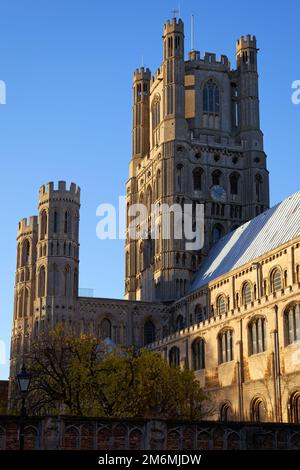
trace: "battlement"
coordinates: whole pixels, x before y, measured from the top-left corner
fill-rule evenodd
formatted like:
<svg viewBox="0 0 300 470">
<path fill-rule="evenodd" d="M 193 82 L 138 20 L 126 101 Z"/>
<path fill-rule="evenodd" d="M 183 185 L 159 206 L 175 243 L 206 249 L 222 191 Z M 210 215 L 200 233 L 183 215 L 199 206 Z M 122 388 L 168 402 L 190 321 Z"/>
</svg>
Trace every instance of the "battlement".
<svg viewBox="0 0 300 470">
<path fill-rule="evenodd" d="M 256 36 L 252 36 L 248 34 L 245 39 L 244 35 L 243 37 L 242 35 L 241 38 L 237 40 L 236 45 L 236 49 L 237 53 L 242 50 L 246 48 L 250 48 L 257 49 L 257 43 Z"/>
<path fill-rule="evenodd" d="M 205 52 L 203 57 L 202 59 L 201 55 L 199 51 L 190 51 L 188 55 L 188 62 L 195 62 L 199 63 L 196 65 L 202 64 L 206 64 L 218 66 L 227 67 L 226 68 L 230 66 L 229 60 L 227 56 L 223 54 L 218 58 L 217 57 L 215 53 Z"/>
<path fill-rule="evenodd" d="M 146 80 L 150 81 L 151 77 L 151 72 L 149 68 L 146 68 L 142 67 L 139 69 L 138 67 L 134 72 L 134 81 L 145 80 Z"/>
<path fill-rule="evenodd" d="M 80 203 L 80 187 L 75 184 L 76 183 L 71 183 L 68 189 L 65 181 L 59 181 L 56 187 L 53 182 L 50 182 L 45 185 L 41 185 L 39 192 L 39 200 L 55 198 L 57 199 L 59 197 L 66 198 L 66 197 L 74 199 L 78 203 Z"/>
<path fill-rule="evenodd" d="M 184 25 L 182 20 L 180 19 L 179 18 L 178 22 L 176 18 L 172 18 L 172 21 L 168 20 L 166 22 L 164 25 L 164 36 L 168 34 L 176 32 L 181 33 L 183 34 L 184 30 Z"/>
<path fill-rule="evenodd" d="M 153 76 L 151 78 L 151 85 L 158 79 L 161 74 L 162 71 L 161 68 L 158 68 L 155 72 Z"/>
<path fill-rule="evenodd" d="M 27 218 L 23 218 L 18 224 L 18 235 L 20 235 L 24 232 L 32 231 L 37 231 L 38 229 L 38 217 L 36 216 L 31 216 L 29 219 L 29 221 Z"/>
</svg>

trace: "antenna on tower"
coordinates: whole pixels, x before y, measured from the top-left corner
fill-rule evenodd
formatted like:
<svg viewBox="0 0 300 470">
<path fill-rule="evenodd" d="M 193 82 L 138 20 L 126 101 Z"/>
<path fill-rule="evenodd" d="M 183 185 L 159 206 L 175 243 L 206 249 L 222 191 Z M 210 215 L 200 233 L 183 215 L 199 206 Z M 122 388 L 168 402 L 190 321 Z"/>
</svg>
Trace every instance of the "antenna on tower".
<svg viewBox="0 0 300 470">
<path fill-rule="evenodd" d="M 194 16 L 192 13 L 191 18 L 191 51 L 194 51 L 195 49 L 195 44 L 194 27 Z"/>
</svg>

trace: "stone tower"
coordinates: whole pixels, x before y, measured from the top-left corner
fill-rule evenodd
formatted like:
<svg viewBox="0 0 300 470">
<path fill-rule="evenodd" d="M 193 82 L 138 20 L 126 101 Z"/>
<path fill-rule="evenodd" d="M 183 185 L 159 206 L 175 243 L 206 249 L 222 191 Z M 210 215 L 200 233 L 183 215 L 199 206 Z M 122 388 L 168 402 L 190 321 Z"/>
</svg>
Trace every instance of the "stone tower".
<svg viewBox="0 0 300 470">
<path fill-rule="evenodd" d="M 78 289 L 79 239 L 80 190 L 73 182 L 68 190 L 65 182 L 60 181 L 56 190 L 52 182 L 41 187 L 39 194 L 38 217 L 31 217 L 28 224 L 26 218 L 19 222 L 17 244 L 17 267 L 16 272 L 14 314 L 11 345 L 11 364 L 10 373 L 12 379 L 20 368 L 32 341 L 47 328 L 51 328 L 58 322 L 71 322 Z"/>
<path fill-rule="evenodd" d="M 133 151 L 127 185 L 127 224 L 125 298 L 134 300 L 169 301 L 185 295 L 197 268 L 214 243 L 224 235 L 269 207 L 269 191 L 268 174 L 259 119 L 259 109 L 256 38 L 251 36 L 243 37 L 237 42 L 237 62 L 235 70 L 231 68 L 227 57 L 223 54 L 218 60 L 214 53 L 205 53 L 202 58 L 199 51 L 190 51 L 186 61 L 184 55 L 184 26 L 182 21 L 174 19 L 163 26 L 163 63 L 152 77 L 149 69 L 136 70 L 134 75 L 133 136 Z M 190 205 L 193 215 L 198 202 L 205 205 L 205 244 L 199 252 L 186 250 L 186 240 L 176 238 L 172 232 L 168 240 L 162 236 L 160 213 L 148 212 L 147 219 L 143 220 L 140 238 L 134 239 L 130 238 L 128 228 L 132 220 L 129 211 L 131 205 L 141 203 L 148 207 L 178 204 L 182 207 Z M 153 217 L 157 228 L 156 235 L 151 230 Z"/>
</svg>

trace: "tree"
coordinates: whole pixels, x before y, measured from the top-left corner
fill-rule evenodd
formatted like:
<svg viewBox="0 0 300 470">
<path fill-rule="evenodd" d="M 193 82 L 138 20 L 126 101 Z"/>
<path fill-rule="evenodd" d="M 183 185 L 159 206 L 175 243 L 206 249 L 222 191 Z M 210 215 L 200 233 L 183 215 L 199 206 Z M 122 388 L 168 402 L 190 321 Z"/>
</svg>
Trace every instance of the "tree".
<svg viewBox="0 0 300 470">
<path fill-rule="evenodd" d="M 67 331 L 60 325 L 40 338 L 33 346 L 29 358 L 29 365 L 32 376 L 29 404 L 31 412 L 35 414 L 48 413 L 63 413 L 81 416 L 127 417 L 200 419 L 203 415 L 203 408 L 209 401 L 200 387 L 193 372 L 168 365 L 159 353 L 142 350 L 115 348 L 108 348 L 106 344 L 89 335 L 76 336 Z"/>
</svg>

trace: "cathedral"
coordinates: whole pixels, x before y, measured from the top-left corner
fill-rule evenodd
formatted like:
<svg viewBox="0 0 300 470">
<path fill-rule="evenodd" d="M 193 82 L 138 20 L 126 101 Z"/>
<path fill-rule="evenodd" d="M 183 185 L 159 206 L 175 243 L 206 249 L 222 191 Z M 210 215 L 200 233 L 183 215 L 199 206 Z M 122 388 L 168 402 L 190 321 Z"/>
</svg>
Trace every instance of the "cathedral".
<svg viewBox="0 0 300 470">
<path fill-rule="evenodd" d="M 154 74 L 143 67 L 133 73 L 133 147 L 126 188 L 127 226 L 125 249 L 125 300 L 83 297 L 78 296 L 80 190 L 73 182 L 68 188 L 65 182 L 51 183 L 41 187 L 38 200 L 38 215 L 21 221 L 18 227 L 14 314 L 12 331 L 10 379 L 12 383 L 32 342 L 60 322 L 78 334 L 90 333 L 119 345 L 142 347 L 159 352 L 171 365 L 194 370 L 197 378 L 216 406 L 212 419 L 227 421 L 255 421 L 300 422 L 300 191 L 269 209 L 269 180 L 259 115 L 257 45 L 255 36 L 241 37 L 236 44 L 236 66 L 232 68 L 227 57 L 191 50 L 186 61 L 184 50 L 184 26 L 182 20 L 174 18 L 163 26 L 163 61 Z M 177 238 L 172 230 L 167 238 L 161 234 L 161 212 L 155 213 L 158 236 L 152 237 L 151 225 L 152 211 L 143 222 L 145 234 L 136 240 L 130 236 L 130 206 L 143 203 L 146 207 L 169 205 L 192 206 L 192 218 L 198 204 L 204 206 L 204 241 L 201 250 L 188 250 L 185 237 Z"/>
</svg>

